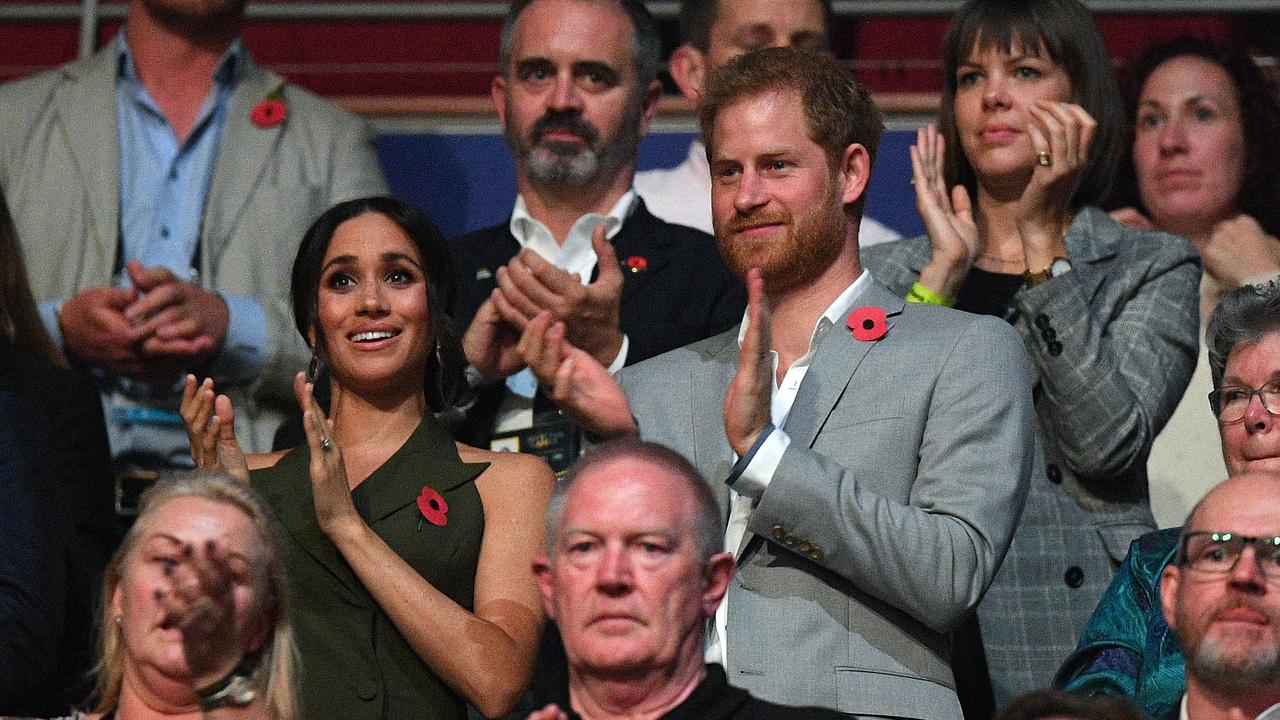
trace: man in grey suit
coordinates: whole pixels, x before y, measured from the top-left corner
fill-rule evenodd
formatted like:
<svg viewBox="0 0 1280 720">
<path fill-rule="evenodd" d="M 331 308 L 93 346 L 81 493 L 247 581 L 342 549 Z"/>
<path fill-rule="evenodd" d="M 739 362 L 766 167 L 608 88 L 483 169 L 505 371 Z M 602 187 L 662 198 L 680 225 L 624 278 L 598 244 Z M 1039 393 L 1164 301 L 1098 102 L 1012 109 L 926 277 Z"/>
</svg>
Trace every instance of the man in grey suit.
<svg viewBox="0 0 1280 720">
<path fill-rule="evenodd" d="M 712 79 L 702 108 L 702 135 L 707 138 L 717 242 L 730 267 L 748 280 L 749 307 L 742 327 L 644 362 L 619 374 L 620 388 L 589 356 L 565 342 L 563 328 L 544 313 L 522 337 L 522 351 L 563 409 L 603 438 L 638 434 L 676 448 L 717 484 L 727 524 L 726 548 L 734 551 L 740 566 L 717 616 L 707 655 L 725 666 L 731 682 L 770 702 L 821 705 L 858 716 L 952 720 L 961 716 L 949 660 L 949 630 L 973 610 L 997 570 L 1024 502 L 1032 461 L 1032 408 L 1028 365 L 1017 334 L 997 320 L 903 302 L 859 267 L 857 227 L 882 121 L 868 94 L 836 60 L 800 50 L 781 47 L 743 55 Z"/>
<path fill-rule="evenodd" d="M 284 414 L 294 412 L 290 379 L 307 365 L 307 349 L 293 327 L 288 300 L 289 271 L 300 235 L 318 214 L 336 201 L 386 192 L 369 129 L 362 122 L 255 65 L 239 38 L 244 0 L 131 0 L 124 30 L 95 56 L 0 87 L 0 179 L 19 232 L 34 291 L 47 327 L 72 362 L 92 369 L 101 381 L 113 454 L 119 465 L 150 470 L 189 465 L 185 432 L 176 411 L 184 373 L 210 376 L 236 401 L 238 433 L 246 450 L 263 451 Z"/>
</svg>

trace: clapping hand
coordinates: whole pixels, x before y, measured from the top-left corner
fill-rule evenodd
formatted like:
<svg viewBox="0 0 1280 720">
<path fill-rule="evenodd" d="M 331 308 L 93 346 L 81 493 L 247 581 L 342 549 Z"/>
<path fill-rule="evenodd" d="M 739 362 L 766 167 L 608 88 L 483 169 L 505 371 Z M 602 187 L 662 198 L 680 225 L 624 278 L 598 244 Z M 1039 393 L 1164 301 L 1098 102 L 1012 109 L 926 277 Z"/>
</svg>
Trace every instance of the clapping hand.
<svg viewBox="0 0 1280 720">
<path fill-rule="evenodd" d="M 771 319 L 769 307 L 763 291 L 763 281 L 759 268 L 752 268 L 747 275 L 748 311 L 747 328 L 741 344 L 737 371 L 728 386 L 724 402 L 724 420 L 727 439 L 739 458 L 749 451 L 771 420 L 771 401 L 774 384 L 774 375 L 771 352 Z"/>
<path fill-rule="evenodd" d="M 328 534 L 339 531 L 349 524 L 362 522 L 354 506 L 343 459 L 342 451 L 333 437 L 333 424 L 313 398 L 313 385 L 306 380 L 305 373 L 296 374 L 294 385 L 295 393 L 303 412 L 303 424 L 310 453 L 309 475 L 311 480 L 316 517 L 321 528 Z"/>
<path fill-rule="evenodd" d="M 1224 290 L 1239 287 L 1251 279 L 1273 275 L 1280 272 L 1280 240 L 1268 234 L 1253 217 L 1246 214 L 1239 214 L 1219 222 L 1214 226 L 1208 242 L 1199 247 L 1206 274 L 1213 278 Z"/>
<path fill-rule="evenodd" d="M 954 298 L 978 255 L 980 247 L 978 230 L 973 218 L 971 200 L 965 187 L 960 184 L 948 190 L 944 173 L 945 141 L 932 123 L 918 130 L 916 143 L 910 150 L 917 209 L 925 225 L 932 248 L 932 260 L 919 277 L 921 284 L 942 296 Z"/>
<path fill-rule="evenodd" d="M 195 688 L 207 687 L 229 674 L 241 661 L 246 651 L 256 651 L 261 644 L 264 628 L 258 628 L 237 615 L 248 612 L 253 602 L 237 607 L 235 595 L 237 588 L 253 589 L 261 586 L 246 558 L 231 553 L 210 538 L 203 548 L 185 544 L 178 549 L 177 560 L 164 568 L 170 587 L 155 593 L 164 615 L 163 624 L 182 630 L 184 652 Z"/>
<path fill-rule="evenodd" d="M 230 399 L 225 395 L 215 395 L 213 380 L 207 377 L 197 388 L 196 376 L 188 374 L 185 381 L 180 408 L 180 413 L 187 430 L 191 454 L 198 468 L 224 471 L 245 484 L 251 482 L 245 456 L 239 445 L 234 433 L 234 413 Z"/>
<path fill-rule="evenodd" d="M 1098 125 L 1088 112 L 1077 104 L 1042 100 L 1029 107 L 1029 120 L 1025 128 L 1038 157 L 1031 178 L 1019 202 L 1017 223 L 1022 239 L 1027 269 L 1035 271 L 1048 267 L 1055 257 L 1067 255 L 1062 237 L 1070 220 L 1071 202 L 1079 186 L 1088 162 L 1089 151 Z"/>
<path fill-rule="evenodd" d="M 568 342 L 566 325 L 563 321 L 554 320 L 550 311 L 543 311 L 526 326 L 519 345 L 522 356 L 535 375 L 544 393 L 576 424 L 595 437 L 607 439 L 635 436 L 636 428 L 629 404 L 620 386 L 598 359 Z"/>
<path fill-rule="evenodd" d="M 590 354 L 606 367 L 612 364 L 622 346 L 622 332 L 619 326 L 620 302 L 623 278 L 612 244 L 606 239 L 604 226 L 600 225 L 593 230 L 592 243 L 597 256 L 598 275 L 595 281 L 584 287 L 579 276 L 562 270 L 530 250 L 524 250 L 496 273 L 500 292 L 495 295 L 496 307 L 508 323 L 521 330 L 541 312 L 550 311 L 554 319 L 566 323 L 568 342 Z"/>
</svg>

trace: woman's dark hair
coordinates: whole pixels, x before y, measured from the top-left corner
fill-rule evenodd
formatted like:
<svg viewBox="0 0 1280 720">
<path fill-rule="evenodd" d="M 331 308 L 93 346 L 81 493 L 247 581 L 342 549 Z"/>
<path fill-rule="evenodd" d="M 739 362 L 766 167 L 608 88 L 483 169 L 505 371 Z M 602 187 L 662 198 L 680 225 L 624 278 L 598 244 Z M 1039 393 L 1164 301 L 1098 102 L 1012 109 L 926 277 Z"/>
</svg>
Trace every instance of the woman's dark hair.
<svg viewBox="0 0 1280 720">
<path fill-rule="evenodd" d="M 1148 78 L 1161 64 L 1178 57 L 1198 58 L 1222 68 L 1233 83 L 1243 129 L 1243 146 L 1246 151 L 1242 184 L 1236 200 L 1241 211 L 1250 215 L 1271 235 L 1280 235 L 1280 168 L 1280 143 L 1275 142 L 1280 133 L 1280 94 L 1248 54 L 1239 49 L 1220 46 L 1205 38 L 1183 37 L 1149 47 L 1122 73 L 1129 137 L 1114 197 L 1107 204 L 1109 208 L 1131 206 L 1147 212 L 1141 202 L 1132 155 L 1133 137 L 1140 95 Z"/>
<path fill-rule="evenodd" d="M 6 202 L 0 191 L 0 350 L 18 350 L 58 365 L 65 365 L 64 359 L 45 329 L 39 315 L 32 295 L 16 230 Z"/>
<path fill-rule="evenodd" d="M 444 236 L 426 214 L 411 204 L 388 196 L 378 196 L 347 201 L 337 204 L 317 218 L 304 235 L 292 268 L 291 295 L 295 325 L 309 345 L 314 332 L 314 351 L 323 358 L 325 338 L 318 321 L 318 293 L 323 260 L 336 229 L 344 222 L 366 213 L 378 213 L 393 221 L 406 233 L 419 252 L 425 274 L 432 332 L 437 348 L 428 358 L 424 387 L 428 407 L 434 412 L 442 412 L 456 406 L 468 388 L 464 373 L 466 362 L 460 339 L 447 312 L 454 302 L 455 284 L 452 265 Z"/>
<path fill-rule="evenodd" d="M 961 146 L 954 118 L 954 106 L 958 83 L 957 70 L 975 48 L 997 48 L 1010 53 L 1016 42 L 1027 54 L 1047 53 L 1049 59 L 1064 69 L 1070 80 L 1075 102 L 1093 117 L 1097 126 L 1080 183 L 1071 202 L 1072 208 L 1099 203 L 1109 195 L 1126 132 L 1123 110 L 1110 56 L 1101 35 L 1088 10 L 1076 0 L 969 0 L 954 16 L 944 41 L 944 86 L 940 116 L 940 128 L 946 142 L 946 177 L 948 186 L 963 184 L 972 197 L 976 197 L 976 178 Z"/>
<path fill-rule="evenodd" d="M 1143 720 L 1142 715 L 1124 698 L 1100 695 L 1090 697 L 1071 694 L 1056 690 L 1036 690 L 1016 697 L 995 716 L 994 720 L 1045 720 L 1049 718 L 1067 717 L 1073 720 Z"/>
</svg>

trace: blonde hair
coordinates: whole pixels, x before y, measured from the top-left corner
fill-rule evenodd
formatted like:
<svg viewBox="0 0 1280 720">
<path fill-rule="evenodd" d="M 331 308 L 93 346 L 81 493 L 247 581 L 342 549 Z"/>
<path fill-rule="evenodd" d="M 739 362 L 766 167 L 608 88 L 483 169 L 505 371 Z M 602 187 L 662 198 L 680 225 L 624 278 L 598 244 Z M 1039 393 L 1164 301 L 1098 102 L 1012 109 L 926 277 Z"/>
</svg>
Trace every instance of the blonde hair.
<svg viewBox="0 0 1280 720">
<path fill-rule="evenodd" d="M 279 525 L 272 511 L 254 490 L 222 472 L 195 471 L 172 476 L 157 483 L 141 497 L 138 517 L 105 570 L 102 593 L 100 658 L 96 667 L 95 712 L 107 712 L 116 707 L 120 698 L 126 654 L 121 631 L 112 614 L 112 599 L 123 578 L 124 572 L 143 535 L 150 514 L 170 501 L 183 497 L 197 497 L 233 506 L 249 517 L 257 536 L 260 553 L 253 560 L 261 572 L 256 574 L 259 585 L 255 590 L 252 612 L 271 623 L 269 639 L 258 652 L 260 659 L 251 682 L 265 703 L 270 720 L 295 720 L 297 716 L 295 680 L 296 650 L 288 617 L 283 541 Z"/>
</svg>

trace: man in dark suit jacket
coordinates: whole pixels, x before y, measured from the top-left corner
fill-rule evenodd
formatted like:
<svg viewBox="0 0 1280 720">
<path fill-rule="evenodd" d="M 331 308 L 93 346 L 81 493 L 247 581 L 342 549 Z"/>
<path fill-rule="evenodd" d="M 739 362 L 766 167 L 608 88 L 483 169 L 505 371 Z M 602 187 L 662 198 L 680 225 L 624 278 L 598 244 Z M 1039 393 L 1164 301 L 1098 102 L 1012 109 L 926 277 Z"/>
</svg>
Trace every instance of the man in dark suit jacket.
<svg viewBox="0 0 1280 720">
<path fill-rule="evenodd" d="M 464 342 L 474 381 L 484 387 L 460 435 L 467 441 L 487 447 L 496 424 L 499 433 L 555 421 L 555 408 L 536 397 L 535 382 L 516 348 L 525 325 L 544 311 L 563 324 L 565 335 L 611 371 L 724 330 L 739 320 L 746 300 L 740 284 L 726 269 L 709 234 L 661 221 L 650 213 L 631 188 L 638 140 L 646 134 L 662 90 L 656 76 L 661 46 L 653 20 L 639 0 L 598 3 L 581 0 L 528 0 L 514 3 L 503 27 L 501 52 L 502 74 L 493 80 L 492 95 L 516 161 L 519 196 L 508 222 L 457 238 L 451 243 L 460 292 L 452 312 L 458 325 L 467 327 Z M 495 448 L 529 449 L 526 444 L 495 439 Z M 559 457 L 562 466 L 573 454 L 559 451 Z"/>
</svg>

